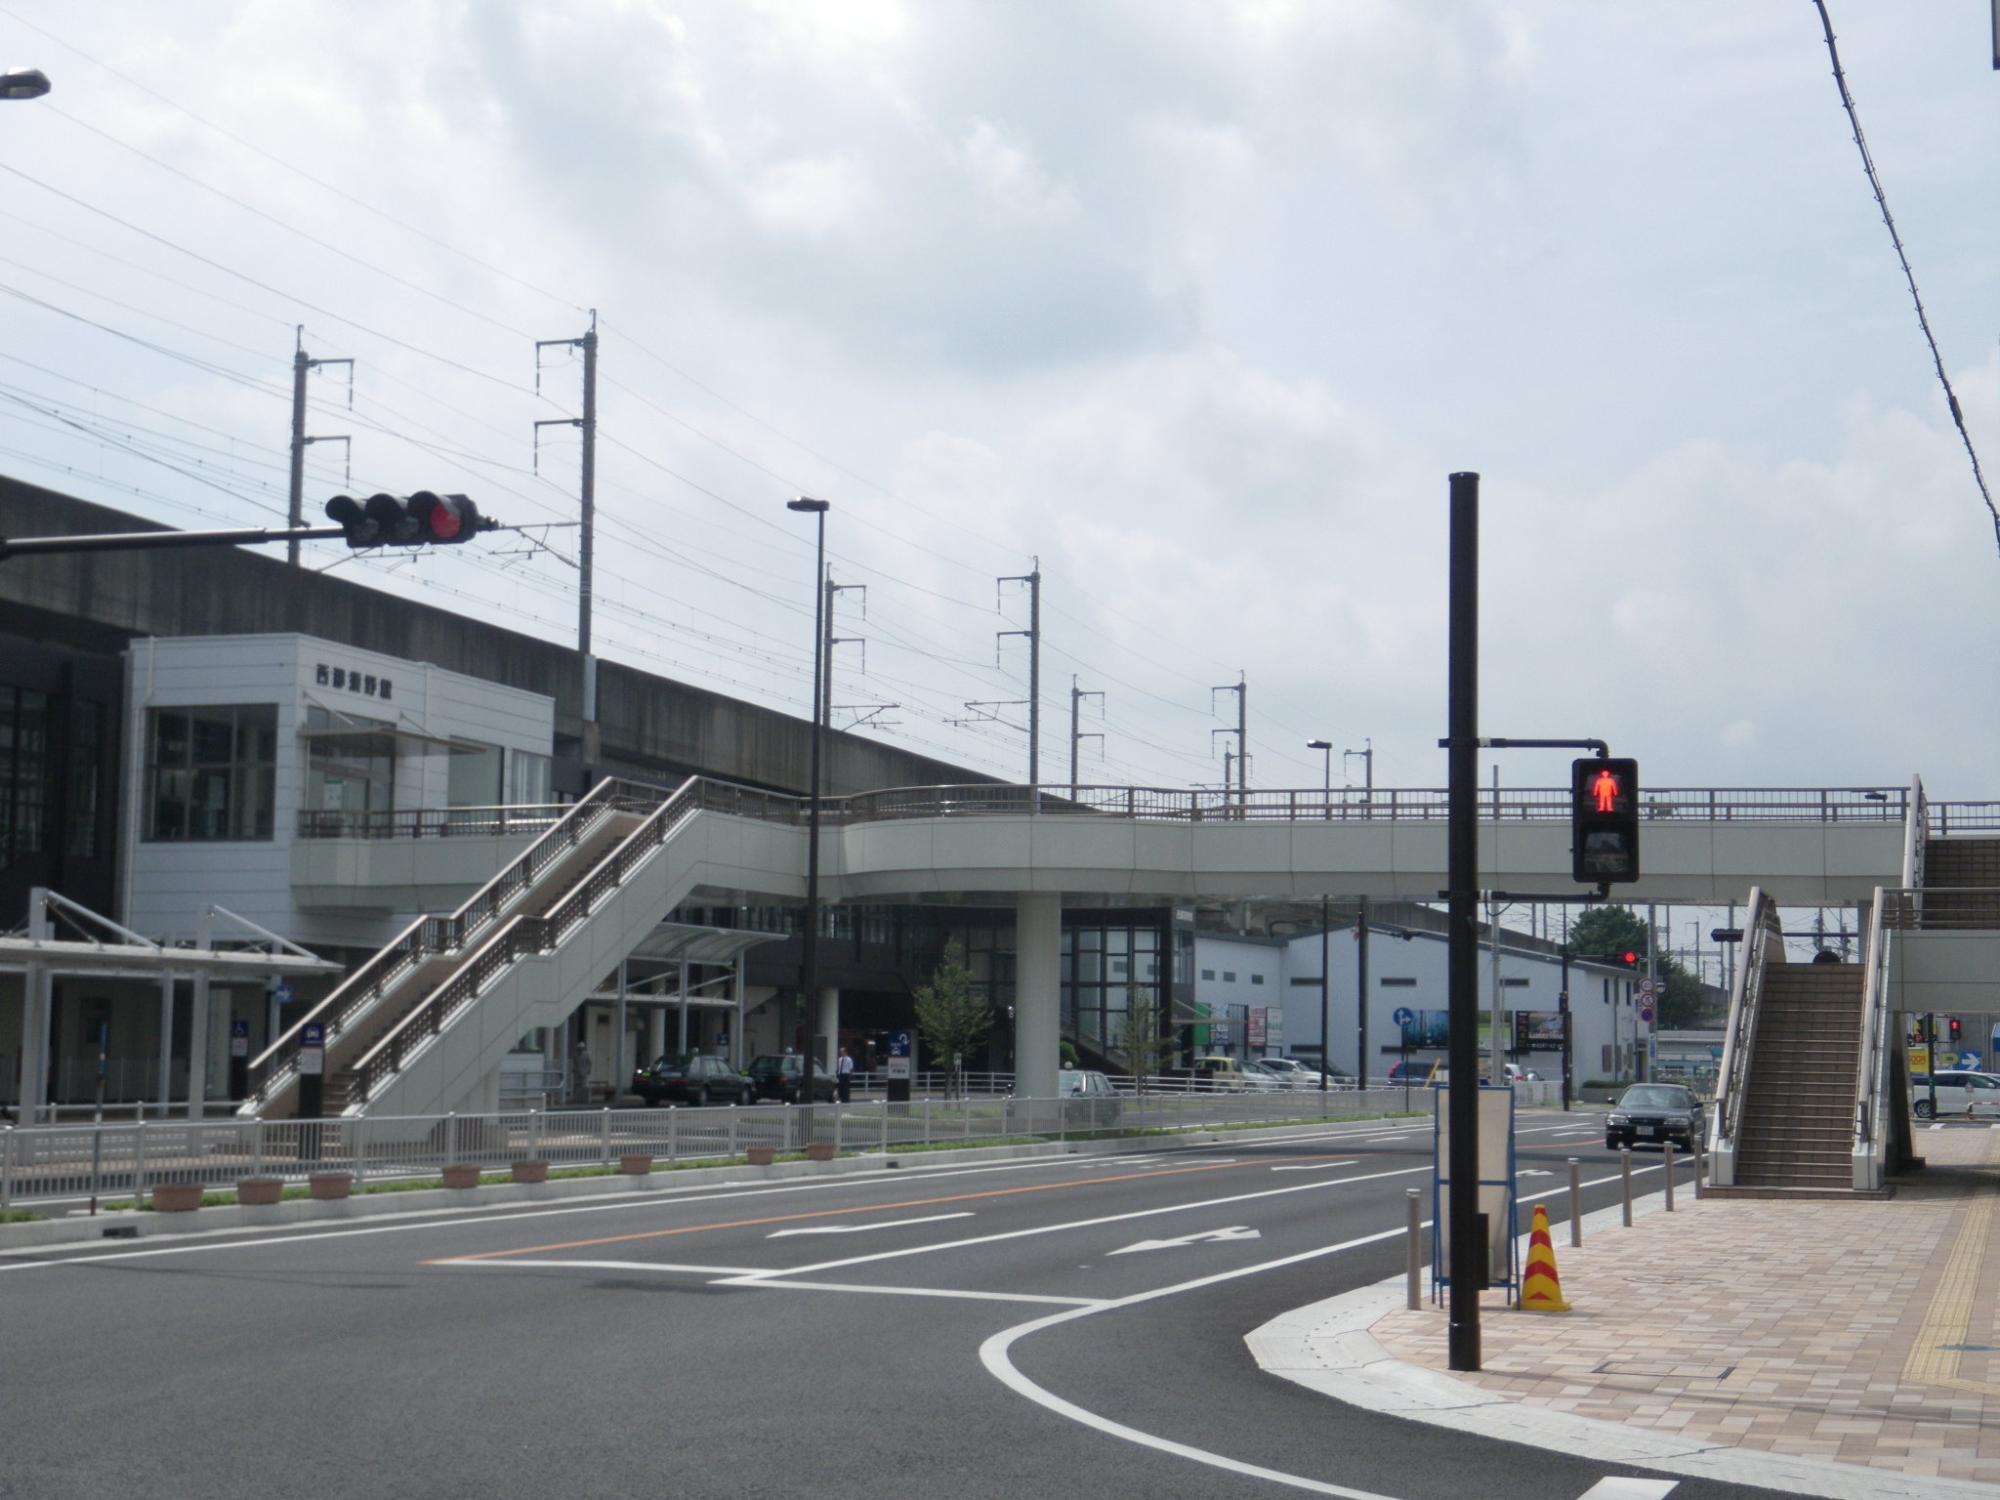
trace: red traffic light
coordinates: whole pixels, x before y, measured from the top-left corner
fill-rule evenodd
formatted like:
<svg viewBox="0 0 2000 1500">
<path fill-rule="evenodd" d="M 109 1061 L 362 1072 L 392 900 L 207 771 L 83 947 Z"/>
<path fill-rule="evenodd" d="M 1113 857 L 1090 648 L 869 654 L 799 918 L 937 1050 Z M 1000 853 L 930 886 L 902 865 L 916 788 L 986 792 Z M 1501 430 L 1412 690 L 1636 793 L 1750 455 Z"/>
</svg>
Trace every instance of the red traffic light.
<svg viewBox="0 0 2000 1500">
<path fill-rule="evenodd" d="M 1959 1040 L 1961 1035 L 1961 1023 L 1957 1017 L 1951 1017 L 1948 1022 L 1950 1039 L 1955 1042 Z"/>
<path fill-rule="evenodd" d="M 470 498 L 461 494 L 440 495 L 429 491 L 417 491 L 406 499 L 385 492 L 372 495 L 364 503 L 344 494 L 326 502 L 326 514 L 343 528 L 347 545 L 356 548 L 390 545 L 458 544 L 469 540 L 476 532 L 489 527 Z"/>
<path fill-rule="evenodd" d="M 482 526 L 478 509 L 467 496 L 461 494 L 441 495 L 427 491 L 419 491 L 410 496 L 409 507 L 417 522 L 419 539 L 430 543 L 451 544 L 467 541 Z"/>
<path fill-rule="evenodd" d="M 1629 950 L 1622 953 L 1621 962 L 1625 967 L 1634 968 L 1638 967 L 1639 957 L 1635 952 Z"/>
</svg>

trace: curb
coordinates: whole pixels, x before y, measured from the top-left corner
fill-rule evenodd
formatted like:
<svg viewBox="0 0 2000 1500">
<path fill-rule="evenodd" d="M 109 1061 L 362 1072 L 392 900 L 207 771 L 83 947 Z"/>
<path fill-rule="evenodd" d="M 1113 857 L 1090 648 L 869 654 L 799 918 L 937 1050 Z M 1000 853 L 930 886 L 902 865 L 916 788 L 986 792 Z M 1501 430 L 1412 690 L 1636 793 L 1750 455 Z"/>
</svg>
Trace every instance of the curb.
<svg viewBox="0 0 2000 1500">
<path fill-rule="evenodd" d="M 360 1219 L 444 1216 L 465 1211 L 584 1198 L 669 1198 L 679 1191 L 720 1187 L 753 1187 L 778 1182 L 957 1165 L 1080 1155 L 1113 1156 L 1228 1143 L 1249 1132 L 1194 1131 L 1171 1137 L 1142 1137 L 1110 1142 L 1052 1142 L 930 1151 L 855 1154 L 822 1163 L 797 1160 L 754 1169 L 744 1164 L 655 1172 L 642 1179 L 617 1174 L 553 1179 L 541 1184 L 492 1183 L 471 1189 L 431 1189 L 359 1195 L 340 1200 L 294 1199 L 267 1206 L 219 1206 L 172 1214 L 128 1211 L 95 1216 L 72 1214 L 48 1220 L 0 1226 L 0 1256 L 30 1254 L 41 1249 L 122 1239 L 283 1228 Z M 1323 1130 L 1339 1121 L 1271 1127 L 1271 1134 Z"/>
<path fill-rule="evenodd" d="M 1286 1312 L 1247 1333 L 1244 1340 L 1260 1370 L 1364 1411 L 1614 1464 L 1834 1500 L 1994 1500 L 1995 1486 L 1974 1481 L 1929 1478 L 1862 1466 L 1693 1441 L 1670 1433 L 1530 1406 L 1439 1371 L 1393 1359 L 1369 1331 L 1378 1319 L 1405 1306 L 1405 1278 L 1398 1276 Z M 1620 1225 L 1622 1209 L 1614 1207 L 1584 1216 L 1586 1235 Z M 1663 1210 L 1661 1194 L 1652 1193 L 1634 1203 L 1635 1217 Z"/>
</svg>

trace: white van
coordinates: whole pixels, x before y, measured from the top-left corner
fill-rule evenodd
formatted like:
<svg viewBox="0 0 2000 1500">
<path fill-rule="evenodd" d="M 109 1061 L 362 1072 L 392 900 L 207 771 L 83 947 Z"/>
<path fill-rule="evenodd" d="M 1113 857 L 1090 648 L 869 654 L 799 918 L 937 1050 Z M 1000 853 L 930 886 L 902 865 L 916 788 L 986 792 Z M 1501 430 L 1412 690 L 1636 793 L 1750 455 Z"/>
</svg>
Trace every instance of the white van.
<svg viewBox="0 0 2000 1500">
<path fill-rule="evenodd" d="M 1958 1070 L 1940 1070 L 1935 1075 L 1935 1116 L 1942 1118 L 1957 1116 L 1977 1118 L 2000 1117 L 2000 1075 Z M 1932 1077 L 1919 1074 L 1911 1076 L 1911 1111 L 1920 1119 L 1933 1119 Z"/>
</svg>

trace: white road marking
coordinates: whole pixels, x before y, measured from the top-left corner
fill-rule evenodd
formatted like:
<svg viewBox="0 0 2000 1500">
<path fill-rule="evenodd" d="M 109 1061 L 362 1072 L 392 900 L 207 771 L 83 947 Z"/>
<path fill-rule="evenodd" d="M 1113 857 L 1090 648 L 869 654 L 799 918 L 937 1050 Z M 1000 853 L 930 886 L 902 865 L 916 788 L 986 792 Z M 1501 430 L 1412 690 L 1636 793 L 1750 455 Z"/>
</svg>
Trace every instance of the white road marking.
<svg viewBox="0 0 2000 1500">
<path fill-rule="evenodd" d="M 767 1239 L 805 1235 L 851 1234 L 952 1220 L 975 1216 L 972 1210 L 874 1223 L 800 1227 L 774 1231 L 767 1235 Z"/>
<path fill-rule="evenodd" d="M 1321 1171 L 1347 1167 L 1357 1164 L 1357 1160 L 1350 1159 L 1312 1164 L 1274 1165 L 1268 1170 L 1280 1172 Z"/>
<path fill-rule="evenodd" d="M 1224 1229 L 1193 1233 L 1182 1237 L 1142 1241 L 1107 1253 L 1112 1256 L 1171 1248 L 1182 1248 L 1200 1243 L 1235 1241 L 1262 1238 L 1259 1230 L 1245 1226 L 1234 1226 Z"/>
<path fill-rule="evenodd" d="M 1556 1175 L 1552 1172 L 1538 1169 L 1521 1169 L 1516 1172 L 1516 1179 L 1543 1177 L 1550 1177 Z"/>
<path fill-rule="evenodd" d="M 1606 1476 L 1584 1493 L 1578 1500 L 1663 1500 L 1678 1486 L 1679 1480 L 1661 1480 L 1620 1476 Z"/>
<path fill-rule="evenodd" d="M 1099 1306 L 1100 1299 L 962 1289 L 943 1289 L 861 1284 L 842 1284 L 772 1279 L 748 1283 L 754 1288 L 881 1294 L 1083 1307 Z M 752 1269 L 641 1261 L 512 1258 L 507 1260 L 469 1260 L 436 1262 L 451 1267 L 486 1269 L 520 1266 L 575 1269 L 619 1270 L 661 1274 L 685 1274 L 741 1277 L 755 1274 Z"/>
<path fill-rule="evenodd" d="M 753 1268 L 740 1268 L 648 1261 L 513 1258 L 504 1260 L 469 1259 L 438 1260 L 432 1264 L 460 1268 L 479 1269 L 521 1266 L 577 1269 L 624 1270 L 641 1272 L 725 1276 L 752 1274 Z"/>
</svg>

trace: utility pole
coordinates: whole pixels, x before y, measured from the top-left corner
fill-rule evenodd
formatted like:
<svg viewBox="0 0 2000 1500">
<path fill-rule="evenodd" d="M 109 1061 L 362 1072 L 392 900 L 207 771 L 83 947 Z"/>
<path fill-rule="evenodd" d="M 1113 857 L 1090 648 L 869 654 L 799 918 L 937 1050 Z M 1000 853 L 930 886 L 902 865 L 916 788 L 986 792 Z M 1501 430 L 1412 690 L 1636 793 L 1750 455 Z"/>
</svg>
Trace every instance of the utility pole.
<svg viewBox="0 0 2000 1500">
<path fill-rule="evenodd" d="M 579 499 L 580 509 L 578 650 L 581 670 L 581 758 L 586 769 L 593 768 L 600 757 L 601 744 L 598 722 L 597 667 L 592 648 L 592 625 L 594 577 L 594 499 L 597 363 L 598 339 L 596 309 L 590 309 L 590 329 L 581 337 L 536 341 L 536 393 L 540 393 L 541 351 L 548 347 L 574 347 L 583 350 L 583 409 L 580 418 L 539 420 L 535 422 L 537 468 L 540 429 L 547 426 L 571 426 L 579 429 L 581 442 Z"/>
<path fill-rule="evenodd" d="M 1507 1082 L 1503 1058 L 1503 1036 L 1504 1018 L 1500 964 L 1500 927 L 1501 907 L 1489 896 L 1487 906 L 1490 958 L 1489 1028 L 1491 1051 L 1489 1066 L 1489 1080 L 1496 1088 Z M 1497 824 L 1500 802 L 1499 771 L 1497 762 L 1491 769 L 1494 816 Z"/>
<path fill-rule="evenodd" d="M 1070 795 L 1073 802 L 1076 798 L 1079 782 L 1079 746 L 1082 739 L 1094 738 L 1103 743 L 1105 736 L 1100 732 L 1084 733 L 1079 730 L 1079 708 L 1082 700 L 1093 697 L 1099 699 L 1101 709 L 1106 695 L 1101 691 L 1080 690 L 1078 681 L 1074 673 L 1070 693 Z"/>
<path fill-rule="evenodd" d="M 353 399 L 353 362 L 352 358 L 326 359 L 309 358 L 303 348 L 303 326 L 298 324 L 295 336 L 290 455 L 288 526 L 296 530 L 304 527 L 303 498 L 305 448 L 314 442 L 337 441 L 346 446 L 351 456 L 351 439 L 346 435 L 308 436 L 305 431 L 307 377 L 313 369 L 342 364 L 348 369 L 349 398 L 348 403 L 351 411 Z M 300 561 L 300 543 L 295 537 L 287 542 L 287 564 L 296 567 Z"/>
<path fill-rule="evenodd" d="M 1448 592 L 1448 812 L 1447 834 L 1449 1073 L 1446 1130 L 1450 1174 L 1447 1186 L 1448 1368 L 1454 1371 L 1477 1371 L 1481 1366 L 1480 1293 L 1489 1280 L 1490 1254 L 1481 1230 L 1478 1196 L 1479 1115 L 1476 1079 L 1478 843 L 1476 768 L 1478 739 L 1478 474 L 1461 471 L 1450 476 Z"/>
<path fill-rule="evenodd" d="M 1330 911 L 1328 896 L 1323 892 L 1321 899 L 1321 946 L 1320 1013 L 1321 1087 L 1325 1091 L 1330 1085 Z M 1331 766 L 1332 746 L 1329 741 L 1317 739 L 1308 742 L 1308 749 L 1317 749 L 1323 752 L 1323 780 L 1327 817 L 1331 817 Z M 1359 1086 L 1365 1088 L 1365 1068 Z M 1365 1007 L 1365 990 L 1361 1001 Z"/>
<path fill-rule="evenodd" d="M 1372 816 L 1372 788 L 1373 784 L 1372 767 L 1373 758 L 1372 738 L 1368 738 L 1364 740 L 1364 749 L 1360 750 L 1347 749 L 1342 751 L 1344 776 L 1346 761 L 1351 758 L 1361 758 L 1364 762 L 1364 800 L 1365 816 Z"/>
<path fill-rule="evenodd" d="M 1238 684 L 1211 687 L 1211 701 L 1212 709 L 1215 694 L 1225 692 L 1236 694 L 1238 707 L 1237 726 L 1233 729 L 1211 730 L 1211 743 L 1215 735 L 1235 734 L 1236 740 L 1235 767 L 1239 809 L 1247 807 L 1247 683 L 1240 672 Z M 1226 752 L 1224 788 L 1226 794 L 1230 781 L 1228 770 L 1229 760 Z"/>
<path fill-rule="evenodd" d="M 1369 928 L 1369 898 L 1365 894 L 1359 898 L 1356 933 L 1359 992 L 1357 1008 L 1358 1086 L 1365 1089 L 1367 1085 L 1368 960 Z M 1364 738 L 1364 750 L 1343 749 L 1343 775 L 1348 758 L 1358 757 L 1364 760 L 1364 817 L 1372 819 L 1372 738 Z"/>
<path fill-rule="evenodd" d="M 834 614 L 838 593 L 857 590 L 863 595 L 864 611 L 867 586 L 858 584 L 838 585 L 832 579 L 829 573 L 824 581 L 825 597 L 823 640 L 823 681 L 821 685 L 822 722 L 825 728 L 832 729 L 833 697 L 833 649 L 840 644 L 860 644 L 863 648 L 865 670 L 865 637 L 838 637 L 834 635 Z M 860 705 L 878 711 L 898 705 Z"/>
<path fill-rule="evenodd" d="M 1028 723 L 1029 745 L 1029 765 L 1028 784 L 1031 789 L 1040 785 L 1039 762 L 1039 660 L 1041 639 L 1040 620 L 1040 598 L 1041 578 L 1038 557 L 1030 574 L 1002 577 L 996 580 L 997 585 L 1010 581 L 1027 583 L 1030 593 L 1030 623 L 1028 629 L 997 632 L 998 637 L 1025 636 L 1030 643 L 1029 710 Z M 1031 790 L 1031 811 L 1037 810 L 1039 795 Z"/>
</svg>

